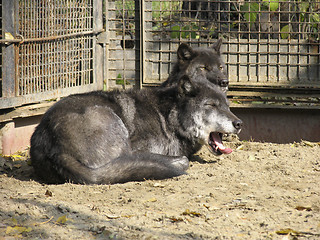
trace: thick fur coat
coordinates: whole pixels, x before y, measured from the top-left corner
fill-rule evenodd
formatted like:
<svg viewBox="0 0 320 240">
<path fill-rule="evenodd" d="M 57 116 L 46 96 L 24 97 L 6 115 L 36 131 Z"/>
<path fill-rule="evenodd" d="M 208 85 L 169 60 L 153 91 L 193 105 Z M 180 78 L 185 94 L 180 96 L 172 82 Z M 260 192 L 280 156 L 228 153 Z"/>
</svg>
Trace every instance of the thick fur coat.
<svg viewBox="0 0 320 240">
<path fill-rule="evenodd" d="M 37 174 L 48 183 L 59 183 L 67 181 L 76 183 L 99 184 L 108 184 L 147 179 L 162 179 L 184 174 L 188 167 L 189 162 L 188 157 L 198 151 L 203 144 L 209 144 L 213 151 L 219 154 L 227 152 L 217 136 L 224 133 L 238 133 L 241 128 L 241 120 L 231 113 L 224 93 L 218 88 L 203 81 L 192 82 L 188 76 L 183 76 L 171 87 L 137 91 L 133 90 L 126 91 L 94 92 L 69 96 L 58 102 L 49 109 L 36 129 L 31 139 L 31 154 L 32 164 Z"/>
</svg>

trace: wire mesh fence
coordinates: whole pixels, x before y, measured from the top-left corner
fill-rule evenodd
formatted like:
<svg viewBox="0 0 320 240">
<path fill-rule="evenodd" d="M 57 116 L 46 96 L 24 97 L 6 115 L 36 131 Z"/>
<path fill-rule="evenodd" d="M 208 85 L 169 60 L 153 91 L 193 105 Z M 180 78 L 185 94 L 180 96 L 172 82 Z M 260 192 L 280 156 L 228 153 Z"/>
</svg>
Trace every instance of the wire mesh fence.
<svg viewBox="0 0 320 240">
<path fill-rule="evenodd" d="M 92 83 L 92 63 L 93 59 L 92 52 L 93 51 L 92 40 L 93 36 L 85 36 L 75 39 L 63 39 L 59 41 L 47 42 L 31 42 L 20 46 L 19 51 L 19 95 L 23 95 L 76 86 Z M 20 1 L 19 8 L 19 34 L 25 38 L 42 38 L 86 31 L 92 30 L 92 17 L 92 1 L 72 1 L 56 1 L 54 5 L 49 1 L 29 2 L 31 1 Z"/>
<path fill-rule="evenodd" d="M 320 1 L 294 0 L 285 1 L 279 0 L 182 0 L 178 1 L 156 0 L 66 0 L 40 0 L 34 1 L 28 0 L 10 1 L 0 0 L 2 37 L 0 86 L 2 91 L 0 107 L 3 108 L 69 94 L 103 88 L 100 81 L 97 86 L 97 75 L 101 76 L 101 70 L 107 72 L 105 81 L 110 88 L 156 86 L 166 80 L 176 60 L 176 51 L 180 43 L 185 42 L 194 47 L 209 47 L 219 38 L 223 38 L 222 55 L 227 65 L 231 91 L 228 93 L 238 99 L 254 102 L 270 102 L 270 98 L 264 100 L 267 91 L 272 92 L 272 101 L 284 93 L 289 94 L 286 98 L 295 103 L 298 95 L 303 94 L 303 102 L 306 94 L 313 94 L 311 104 L 318 101 L 320 82 L 320 35 Z M 102 30 L 102 1 L 105 5 L 105 24 L 107 44 L 103 42 L 107 46 L 105 70 L 103 67 L 102 49 L 97 42 L 97 34 Z"/>
<path fill-rule="evenodd" d="M 108 11 L 106 16 L 109 39 L 108 56 L 108 76 L 109 86 L 112 88 L 118 86 L 122 86 L 124 87 L 135 84 L 136 74 L 136 57 L 136 51 L 140 51 L 136 47 L 136 24 L 135 17 L 139 14 L 139 10 L 135 10 L 135 6 L 136 2 L 134 0 L 124 1 L 120 1 L 108 1 Z"/>
<path fill-rule="evenodd" d="M 294 0 L 188 0 L 177 1 L 155 0 L 117 0 L 109 1 L 107 17 L 110 34 L 108 79 L 110 87 L 130 87 L 138 84 L 138 87 L 159 85 L 166 80 L 176 60 L 176 51 L 180 43 L 185 42 L 194 47 L 209 47 L 219 38 L 223 39 L 222 54 L 228 69 L 230 85 L 229 97 L 234 99 L 233 104 L 241 103 L 241 106 L 249 106 L 245 103 L 263 103 L 262 107 L 269 106 L 292 107 L 303 106 L 316 108 L 320 107 L 320 48 L 320 1 Z"/>
<path fill-rule="evenodd" d="M 223 46 L 224 58 L 227 64 L 231 85 L 260 86 L 307 86 L 312 87 L 320 85 L 319 49 L 320 11 L 320 1 L 299 1 L 295 0 L 285 1 L 272 0 L 268 1 L 244 0 L 232 0 L 210 1 L 191 0 L 177 1 L 152 0 L 138 1 L 141 5 L 135 5 L 135 1 L 118 0 L 109 4 L 109 18 L 110 30 L 116 34 L 110 36 L 111 75 L 111 79 L 117 83 L 128 84 L 134 83 L 134 61 L 142 61 L 144 65 L 145 76 L 142 80 L 142 84 L 158 84 L 166 79 L 175 59 L 175 52 L 180 42 L 186 42 L 194 46 L 209 46 L 219 38 L 223 38 L 224 42 Z M 138 26 L 143 32 L 143 40 L 142 59 L 138 60 L 134 52 L 134 45 L 130 45 L 130 40 L 134 38 Z M 142 21 L 137 22 L 137 14 L 141 17 Z M 122 45 L 125 41 L 128 45 Z"/>
<path fill-rule="evenodd" d="M 101 56 L 96 39 L 97 34 L 103 31 L 102 6 L 102 0 L 41 0 L 33 1 L 29 0 L 9 1 L 1 0 L 1 6 L 6 5 L 6 9 L 3 8 L 1 12 L 3 19 L 1 28 L 3 32 L 1 42 L 4 53 L 5 66 L 0 68 L 6 73 L 6 79 L 2 79 L 1 83 L 3 95 L 0 104 L 0 108 L 4 108 L 68 95 L 72 93 L 88 91 L 101 88 L 103 81 L 102 77 L 98 80 L 97 72 L 103 70 L 103 61 L 96 59 L 97 55 Z"/>
<path fill-rule="evenodd" d="M 84 36 L 79 38 L 63 39 L 58 41 L 34 42 L 23 44 L 19 47 L 19 84 L 18 94 L 23 95 L 76 86 L 86 85 L 93 82 L 93 68 L 92 64 L 93 60 L 93 46 L 92 42 L 93 36 Z M 80 32 L 89 31 L 93 28 L 93 13 L 92 1 L 70 1 L 55 1 L 54 5 L 51 1 L 19 1 L 19 34 L 25 38 L 42 38 Z"/>
</svg>

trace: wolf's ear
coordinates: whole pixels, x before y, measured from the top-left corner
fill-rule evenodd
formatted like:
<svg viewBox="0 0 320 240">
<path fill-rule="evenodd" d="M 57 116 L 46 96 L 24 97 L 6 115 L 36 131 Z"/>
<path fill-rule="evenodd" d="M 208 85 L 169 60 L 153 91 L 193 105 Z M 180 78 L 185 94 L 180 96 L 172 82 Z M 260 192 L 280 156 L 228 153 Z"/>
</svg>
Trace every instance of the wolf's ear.
<svg viewBox="0 0 320 240">
<path fill-rule="evenodd" d="M 218 39 L 218 41 L 213 44 L 212 47 L 220 56 L 220 50 L 222 43 L 222 39 L 220 39 L 222 38 Z"/>
<path fill-rule="evenodd" d="M 189 95 L 193 93 L 194 91 L 194 87 L 189 77 L 185 75 L 181 77 L 178 84 L 178 88 L 179 94 L 180 96 Z"/>
<path fill-rule="evenodd" d="M 184 43 L 181 43 L 177 51 L 178 59 L 183 60 L 191 60 L 194 56 L 194 52 L 192 48 L 188 45 Z"/>
</svg>

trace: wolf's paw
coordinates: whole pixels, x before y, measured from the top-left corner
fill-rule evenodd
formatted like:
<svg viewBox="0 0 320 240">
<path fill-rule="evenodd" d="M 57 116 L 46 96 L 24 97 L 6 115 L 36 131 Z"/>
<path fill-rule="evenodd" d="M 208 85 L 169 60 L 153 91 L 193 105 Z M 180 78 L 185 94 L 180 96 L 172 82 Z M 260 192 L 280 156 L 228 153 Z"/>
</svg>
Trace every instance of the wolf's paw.
<svg viewBox="0 0 320 240">
<path fill-rule="evenodd" d="M 189 161 L 187 157 L 185 156 L 181 156 L 183 157 L 178 157 L 172 160 L 171 164 L 177 169 L 181 170 L 182 171 L 186 171 L 188 169 L 189 165 Z"/>
</svg>

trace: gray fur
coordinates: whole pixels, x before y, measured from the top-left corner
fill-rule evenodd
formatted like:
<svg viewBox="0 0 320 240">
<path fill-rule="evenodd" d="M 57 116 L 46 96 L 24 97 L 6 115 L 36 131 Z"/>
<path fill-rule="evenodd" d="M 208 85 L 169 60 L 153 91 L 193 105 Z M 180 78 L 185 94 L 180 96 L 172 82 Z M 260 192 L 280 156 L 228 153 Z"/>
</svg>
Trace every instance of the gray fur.
<svg viewBox="0 0 320 240">
<path fill-rule="evenodd" d="M 204 82 L 191 82 L 189 78 L 184 75 L 175 86 L 153 90 L 148 89 L 139 91 L 132 90 L 128 91 L 96 92 L 74 95 L 64 98 L 49 109 L 36 129 L 31 139 L 31 154 L 32 164 L 37 174 L 48 183 L 58 183 L 69 181 L 76 183 L 99 184 L 109 184 L 148 179 L 162 179 L 185 174 L 189 164 L 188 157 L 198 151 L 202 145 L 206 143 L 210 132 L 217 131 L 224 133 L 236 133 L 240 130 L 232 126 L 239 119 L 230 112 L 226 97 L 218 88 L 211 86 Z"/>
<path fill-rule="evenodd" d="M 177 51 L 177 61 L 174 66 L 173 69 L 168 78 L 162 85 L 162 87 L 167 87 L 176 84 L 177 80 L 181 78 L 181 76 L 186 75 L 194 82 L 200 81 L 204 81 L 215 85 L 219 87 L 225 93 L 228 89 L 229 81 L 226 66 L 221 57 L 220 51 L 222 40 L 220 39 L 209 48 L 193 48 L 183 42 L 179 47 Z"/>
</svg>

